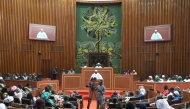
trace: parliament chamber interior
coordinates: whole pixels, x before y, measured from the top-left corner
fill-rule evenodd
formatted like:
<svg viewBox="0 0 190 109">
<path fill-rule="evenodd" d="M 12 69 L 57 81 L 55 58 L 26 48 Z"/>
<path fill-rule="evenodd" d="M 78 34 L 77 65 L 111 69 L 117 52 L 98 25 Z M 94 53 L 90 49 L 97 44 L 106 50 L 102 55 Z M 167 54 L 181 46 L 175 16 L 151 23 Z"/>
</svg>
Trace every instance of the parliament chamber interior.
<svg viewBox="0 0 190 109">
<path fill-rule="evenodd" d="M 0 109 L 97 109 L 190 109 L 190 35 L 190 0 L 0 0 Z"/>
</svg>

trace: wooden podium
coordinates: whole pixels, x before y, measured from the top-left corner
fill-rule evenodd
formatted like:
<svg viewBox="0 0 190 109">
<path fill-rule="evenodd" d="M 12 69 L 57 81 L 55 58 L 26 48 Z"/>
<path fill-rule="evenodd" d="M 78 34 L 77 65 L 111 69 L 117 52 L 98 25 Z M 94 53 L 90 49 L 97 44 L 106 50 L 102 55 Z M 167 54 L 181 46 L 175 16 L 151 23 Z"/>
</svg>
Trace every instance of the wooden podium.
<svg viewBox="0 0 190 109">
<path fill-rule="evenodd" d="M 107 90 L 112 90 L 112 76 L 114 71 L 112 70 L 115 70 L 111 67 L 97 68 L 92 67 L 89 67 L 85 68 L 81 68 L 82 76 L 82 89 L 87 89 L 86 86 L 88 83 L 89 85 L 91 75 L 93 74 L 95 70 L 99 71 L 97 72 L 100 73 L 103 79 L 103 83 Z"/>
<path fill-rule="evenodd" d="M 56 79 L 60 80 L 59 81 L 60 88 L 62 88 L 64 90 L 81 90 L 79 89 L 85 90 L 83 89 L 89 90 L 89 88 L 85 86 L 88 84 L 89 84 L 91 75 L 93 74 L 95 70 L 98 70 L 98 74 L 99 73 L 102 75 L 103 79 L 103 83 L 106 88 L 106 90 L 131 90 L 131 92 L 134 88 L 133 82 L 138 80 L 140 78 L 139 75 L 129 75 L 119 74 L 115 74 L 116 70 L 116 69 L 111 67 L 97 68 L 92 67 L 88 67 L 86 68 L 81 68 L 81 74 L 56 74 Z"/>
</svg>

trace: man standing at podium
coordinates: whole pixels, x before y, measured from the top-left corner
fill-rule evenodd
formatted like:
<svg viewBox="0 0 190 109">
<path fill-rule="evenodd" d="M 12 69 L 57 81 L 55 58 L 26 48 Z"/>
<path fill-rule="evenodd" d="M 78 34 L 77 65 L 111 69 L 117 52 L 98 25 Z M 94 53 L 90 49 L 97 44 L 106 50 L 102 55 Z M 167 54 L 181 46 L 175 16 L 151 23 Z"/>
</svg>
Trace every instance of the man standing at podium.
<svg viewBox="0 0 190 109">
<path fill-rule="evenodd" d="M 96 78 L 96 80 L 103 80 L 102 75 L 101 77 L 100 72 L 99 74 L 97 70 L 95 70 L 95 71 L 92 75 L 90 79 L 92 78 Z"/>
</svg>

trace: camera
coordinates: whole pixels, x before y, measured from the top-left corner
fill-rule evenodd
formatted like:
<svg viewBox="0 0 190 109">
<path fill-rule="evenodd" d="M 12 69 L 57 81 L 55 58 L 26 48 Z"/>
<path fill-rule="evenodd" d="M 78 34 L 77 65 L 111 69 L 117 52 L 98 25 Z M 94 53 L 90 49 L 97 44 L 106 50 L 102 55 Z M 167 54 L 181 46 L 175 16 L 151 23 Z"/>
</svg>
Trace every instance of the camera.
<svg viewBox="0 0 190 109">
<path fill-rule="evenodd" d="M 96 80 L 96 78 L 94 77 L 92 77 L 90 83 L 85 86 L 91 88 L 91 90 L 94 90 L 95 89 L 95 85 L 94 80 Z"/>
<path fill-rule="evenodd" d="M 91 82 L 85 86 L 91 88 L 94 87 L 94 84 L 95 83 Z"/>
</svg>

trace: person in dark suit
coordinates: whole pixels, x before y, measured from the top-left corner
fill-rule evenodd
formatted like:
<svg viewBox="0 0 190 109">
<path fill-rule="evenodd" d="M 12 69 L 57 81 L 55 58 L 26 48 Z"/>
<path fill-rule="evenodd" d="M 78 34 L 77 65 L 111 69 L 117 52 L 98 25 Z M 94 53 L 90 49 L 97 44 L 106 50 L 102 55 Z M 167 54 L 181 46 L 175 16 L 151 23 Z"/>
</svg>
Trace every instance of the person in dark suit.
<svg viewBox="0 0 190 109">
<path fill-rule="evenodd" d="M 38 73 L 37 77 L 37 81 L 42 81 L 42 72 Z"/>
<path fill-rule="evenodd" d="M 55 67 L 52 71 L 52 80 L 56 79 L 57 67 Z"/>
</svg>

